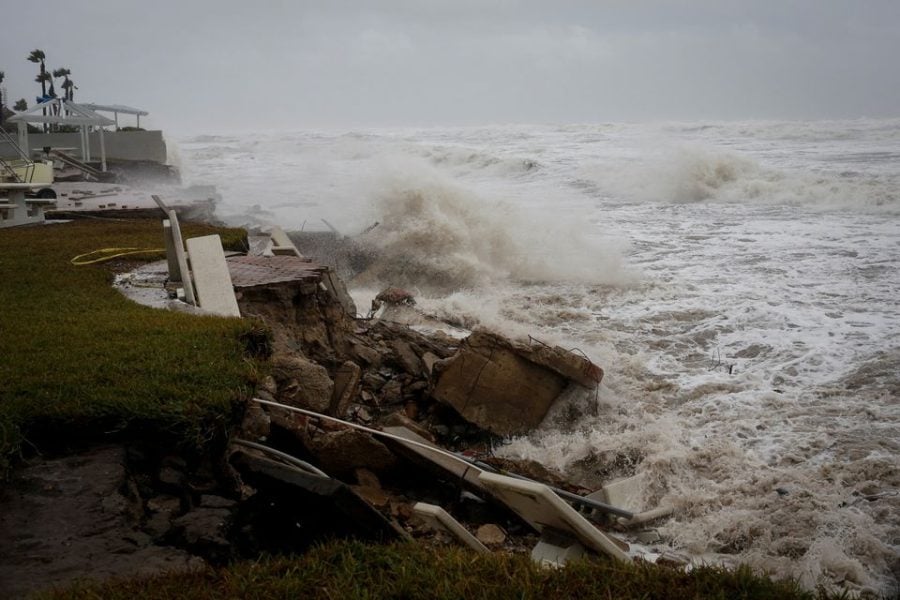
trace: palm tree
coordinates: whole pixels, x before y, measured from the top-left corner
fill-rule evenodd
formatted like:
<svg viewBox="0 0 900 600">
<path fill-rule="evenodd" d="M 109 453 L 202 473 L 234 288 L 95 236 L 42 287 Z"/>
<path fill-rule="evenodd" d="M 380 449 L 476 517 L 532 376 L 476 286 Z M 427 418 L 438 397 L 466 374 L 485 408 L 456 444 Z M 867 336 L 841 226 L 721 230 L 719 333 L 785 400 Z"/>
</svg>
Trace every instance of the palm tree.
<svg viewBox="0 0 900 600">
<path fill-rule="evenodd" d="M 22 112 L 27 110 L 28 106 L 26 101 L 23 97 L 22 99 L 20 99 L 14 104 L 13 109 L 18 112 Z"/>
<path fill-rule="evenodd" d="M 54 70 L 52 74 L 54 78 L 58 78 L 63 77 L 64 79 L 63 84 L 62 82 L 61 87 L 65 92 L 63 97 L 67 100 L 69 99 L 68 92 L 68 88 L 70 87 L 70 83 L 69 76 L 71 73 L 70 69 L 62 67 Z"/>
<path fill-rule="evenodd" d="M 64 77 L 64 80 L 61 86 L 64 92 L 63 98 L 68 101 L 68 91 L 67 87 L 70 82 L 68 76 L 72 72 L 67 68 L 64 67 L 53 70 L 52 74 L 54 78 Z M 51 88 L 50 95 L 56 97 L 51 82 Z M 58 115 L 59 108 L 57 105 L 54 109 Z"/>
<path fill-rule="evenodd" d="M 36 49 L 31 52 L 27 58 L 31 62 L 36 63 L 40 63 L 40 75 L 42 76 L 46 73 L 45 64 L 45 54 L 41 49 Z M 44 84 L 42 82 L 42 95 L 46 95 L 46 89 Z"/>
<path fill-rule="evenodd" d="M 50 81 L 52 78 L 50 73 L 44 71 L 39 74 L 35 77 L 35 81 L 41 83 L 42 91 L 44 92 L 42 95 L 42 103 L 47 96 L 46 89 L 46 82 Z M 48 130 L 48 124 L 44 122 L 43 126 L 45 134 Z M 43 115 L 46 116 L 47 114 L 47 109 L 45 106 L 42 111 Z"/>
<path fill-rule="evenodd" d="M 41 83 L 42 95 L 42 101 L 46 94 L 46 81 L 49 76 L 46 72 L 45 67 L 45 54 L 41 49 L 36 49 L 31 52 L 27 58 L 28 61 L 35 63 L 40 63 L 40 71 L 38 77 L 34 80 Z M 47 113 L 45 107 L 42 112 L 45 117 Z M 44 131 L 47 132 L 47 125 L 45 122 L 44 127 Z"/>
<path fill-rule="evenodd" d="M 42 88 L 43 96 L 48 96 L 46 89 L 46 83 L 50 81 L 52 86 L 52 78 L 51 74 L 46 72 L 42 72 L 35 77 L 35 81 L 41 84 Z"/>
<path fill-rule="evenodd" d="M 75 85 L 73 80 L 67 77 L 62 86 L 65 92 L 64 96 L 69 102 L 74 102 L 74 90 L 79 88 Z"/>
</svg>

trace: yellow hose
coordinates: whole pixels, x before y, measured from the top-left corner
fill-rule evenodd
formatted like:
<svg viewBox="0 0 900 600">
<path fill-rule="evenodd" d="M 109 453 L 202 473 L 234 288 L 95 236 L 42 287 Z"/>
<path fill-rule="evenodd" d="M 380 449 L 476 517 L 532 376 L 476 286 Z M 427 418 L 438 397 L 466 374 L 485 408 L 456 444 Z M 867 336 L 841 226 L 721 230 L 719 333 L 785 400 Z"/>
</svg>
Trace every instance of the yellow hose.
<svg viewBox="0 0 900 600">
<path fill-rule="evenodd" d="M 100 249 L 74 257 L 70 261 L 73 265 L 80 266 L 98 263 L 114 259 L 123 256 L 134 254 L 164 252 L 166 249 L 158 248 L 155 249 L 127 247 L 122 247 L 118 248 L 108 248 Z M 80 260 L 96 254 L 101 254 L 105 255 L 91 260 Z"/>
</svg>

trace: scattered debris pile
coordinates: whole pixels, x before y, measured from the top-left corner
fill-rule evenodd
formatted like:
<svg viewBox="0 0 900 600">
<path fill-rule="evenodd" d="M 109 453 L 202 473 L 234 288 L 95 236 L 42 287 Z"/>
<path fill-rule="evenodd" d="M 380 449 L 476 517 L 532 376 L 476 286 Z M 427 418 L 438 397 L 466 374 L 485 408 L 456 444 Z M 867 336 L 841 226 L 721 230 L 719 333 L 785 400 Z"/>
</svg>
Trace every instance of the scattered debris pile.
<svg viewBox="0 0 900 600">
<path fill-rule="evenodd" d="M 373 316 L 386 307 L 415 307 L 412 293 L 391 287 L 377 296 L 369 317 L 359 318 L 335 272 L 305 260 L 298 251 L 295 256 L 247 257 L 228 261 L 296 261 L 297 277 L 247 286 L 235 278 L 240 315 L 262 320 L 273 335 L 272 370 L 248 407 L 239 440 L 232 445 L 231 462 L 247 496 L 284 512 L 265 534 L 254 537 L 258 549 L 271 551 L 290 546 L 282 537 L 297 537 L 296 543 L 307 544 L 309 538 L 283 524 L 295 522 L 304 530 L 305 506 L 318 506 L 324 494 L 338 514 L 325 518 L 319 509 L 314 530 L 333 518 L 333 532 L 375 539 L 410 536 L 428 539 L 449 538 L 477 549 L 533 550 L 534 559 L 557 565 L 592 549 L 629 561 L 628 545 L 597 528 L 623 531 L 630 521 L 645 523 L 635 511 L 610 504 L 602 493 L 593 495 L 535 463 L 499 460 L 491 456 L 491 446 L 502 436 L 525 434 L 540 425 L 553 404 L 594 395 L 603 376 L 602 369 L 580 354 L 534 340 L 516 341 L 487 330 L 475 330 L 462 340 L 436 328 L 414 328 Z M 508 499 L 530 494 L 532 485 L 548 503 L 527 509 Z M 635 479 L 627 488 L 637 494 L 644 480 Z M 668 509 L 653 513 L 652 519 L 667 515 Z"/>
</svg>

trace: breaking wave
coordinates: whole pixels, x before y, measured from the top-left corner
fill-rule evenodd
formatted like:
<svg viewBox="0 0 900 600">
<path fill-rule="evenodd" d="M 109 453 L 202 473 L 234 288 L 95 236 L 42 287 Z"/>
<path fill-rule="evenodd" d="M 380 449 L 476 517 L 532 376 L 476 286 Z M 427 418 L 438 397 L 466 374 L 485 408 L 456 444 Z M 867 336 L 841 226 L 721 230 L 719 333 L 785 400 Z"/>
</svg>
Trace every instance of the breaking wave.
<svg viewBox="0 0 900 600">
<path fill-rule="evenodd" d="M 544 211 L 531 210 L 474 193 L 427 164 L 404 161 L 403 166 L 384 175 L 374 197 L 374 209 L 379 225 L 358 239 L 378 256 L 366 275 L 384 284 L 419 287 L 444 292 L 489 284 L 498 280 L 529 282 L 573 281 L 590 283 L 619 284 L 627 282 L 630 277 L 622 266 L 620 250 L 612 242 L 598 238 L 594 229 L 583 222 Z"/>
<path fill-rule="evenodd" d="M 853 172 L 834 173 L 830 172 L 796 171 L 768 167 L 756 160 L 735 152 L 698 147 L 679 147 L 639 163 L 630 163 L 614 170 L 594 167 L 585 168 L 581 174 L 584 180 L 598 187 L 601 191 L 626 200 L 646 202 L 698 203 L 703 202 L 784 205 L 800 205 L 824 208 L 860 208 L 896 210 L 900 205 L 896 184 L 876 176 Z"/>
<path fill-rule="evenodd" d="M 746 562 L 781 576 L 798 577 L 805 586 L 832 585 L 854 592 L 896 594 L 900 529 L 898 338 L 896 217 L 900 191 L 898 121 L 807 124 L 773 123 L 496 127 L 479 130 L 386 130 L 375 135 L 311 133 L 233 139 L 224 136 L 187 145 L 185 157 L 221 188 L 232 222 L 265 221 L 290 229 L 314 229 L 323 218 L 349 236 L 380 223 L 361 237 L 374 259 L 369 272 L 351 284 L 359 307 L 386 285 L 400 285 L 416 291 L 419 310 L 465 328 L 481 325 L 583 351 L 607 371 L 593 411 L 555 413 L 531 436 L 507 441 L 499 453 L 533 458 L 593 487 L 636 473 L 646 477 L 646 508 L 670 502 L 677 512 L 658 526 L 666 547 L 700 562 Z M 633 278 L 622 262 L 640 270 L 640 279 Z"/>
</svg>

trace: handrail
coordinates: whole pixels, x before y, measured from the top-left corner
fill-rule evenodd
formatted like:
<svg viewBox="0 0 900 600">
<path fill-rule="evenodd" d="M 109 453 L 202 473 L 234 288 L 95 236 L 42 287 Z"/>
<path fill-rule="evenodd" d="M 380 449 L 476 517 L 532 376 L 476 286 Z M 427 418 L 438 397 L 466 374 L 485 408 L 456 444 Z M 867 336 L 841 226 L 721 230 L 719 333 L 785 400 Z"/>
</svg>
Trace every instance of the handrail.
<svg viewBox="0 0 900 600">
<path fill-rule="evenodd" d="M 57 158 L 63 162 L 82 171 L 87 174 L 99 179 L 102 175 L 101 171 L 99 171 L 86 163 L 71 156 L 57 149 L 51 149 L 48 154 Z"/>
</svg>

